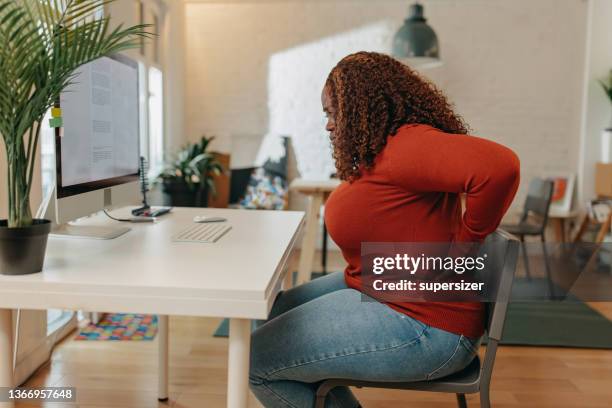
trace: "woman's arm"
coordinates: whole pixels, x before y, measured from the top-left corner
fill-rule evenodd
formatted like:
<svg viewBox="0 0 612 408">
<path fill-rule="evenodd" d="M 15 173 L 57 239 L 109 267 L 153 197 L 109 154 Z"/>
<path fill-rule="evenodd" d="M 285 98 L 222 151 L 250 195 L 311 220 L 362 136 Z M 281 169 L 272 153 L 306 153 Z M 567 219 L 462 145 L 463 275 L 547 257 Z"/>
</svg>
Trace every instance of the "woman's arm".
<svg viewBox="0 0 612 408">
<path fill-rule="evenodd" d="M 513 151 L 501 145 L 485 139 L 466 135 L 447 134 L 431 127 L 419 126 L 409 128 L 388 139 L 391 148 L 386 149 L 389 177 L 397 185 L 411 192 L 447 192 L 465 195 L 465 208 L 460 229 L 455 236 L 456 242 L 475 242 L 481 240 L 496 229 L 512 201 L 519 185 L 520 164 L 519 159 Z"/>
</svg>

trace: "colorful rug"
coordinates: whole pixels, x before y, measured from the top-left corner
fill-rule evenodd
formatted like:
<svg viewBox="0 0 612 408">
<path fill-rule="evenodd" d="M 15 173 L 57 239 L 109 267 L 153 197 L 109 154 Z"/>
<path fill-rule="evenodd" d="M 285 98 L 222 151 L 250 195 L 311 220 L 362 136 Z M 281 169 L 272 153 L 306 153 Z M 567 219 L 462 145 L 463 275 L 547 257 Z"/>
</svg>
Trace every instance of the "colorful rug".
<svg viewBox="0 0 612 408">
<path fill-rule="evenodd" d="M 97 324 L 90 324 L 86 327 L 81 329 L 80 333 L 76 336 L 75 340 L 117 341 L 149 341 L 154 339 L 158 329 L 158 320 L 156 315 L 112 313 L 103 314 L 103 316 Z"/>
</svg>

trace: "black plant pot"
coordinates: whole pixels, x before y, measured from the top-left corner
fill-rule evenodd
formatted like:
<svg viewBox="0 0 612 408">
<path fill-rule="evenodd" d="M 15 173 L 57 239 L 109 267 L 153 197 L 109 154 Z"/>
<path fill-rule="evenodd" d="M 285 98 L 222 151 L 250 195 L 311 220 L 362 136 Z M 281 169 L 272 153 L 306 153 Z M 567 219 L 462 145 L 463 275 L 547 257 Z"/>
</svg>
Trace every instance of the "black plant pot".
<svg viewBox="0 0 612 408">
<path fill-rule="evenodd" d="M 40 272 L 43 267 L 48 237 L 51 227 L 51 222 L 43 219 L 35 219 L 30 227 L 8 228 L 8 224 L 7 220 L 0 220 L 0 274 L 9 275 L 23 275 Z"/>
<path fill-rule="evenodd" d="M 164 180 L 162 188 L 164 199 L 164 206 L 183 207 L 207 207 L 208 203 L 208 188 L 191 189 L 186 183 L 179 181 Z"/>
</svg>

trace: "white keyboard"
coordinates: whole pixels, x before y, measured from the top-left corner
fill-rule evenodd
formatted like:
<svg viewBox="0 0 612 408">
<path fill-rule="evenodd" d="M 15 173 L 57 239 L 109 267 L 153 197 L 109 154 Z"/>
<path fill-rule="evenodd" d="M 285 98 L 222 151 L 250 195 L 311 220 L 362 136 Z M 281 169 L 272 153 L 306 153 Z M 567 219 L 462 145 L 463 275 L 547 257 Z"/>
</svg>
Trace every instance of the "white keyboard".
<svg viewBox="0 0 612 408">
<path fill-rule="evenodd" d="M 217 223 L 196 223 L 173 237 L 173 241 L 179 242 L 215 243 L 217 241 L 231 229 L 231 226 L 223 222 Z"/>
</svg>

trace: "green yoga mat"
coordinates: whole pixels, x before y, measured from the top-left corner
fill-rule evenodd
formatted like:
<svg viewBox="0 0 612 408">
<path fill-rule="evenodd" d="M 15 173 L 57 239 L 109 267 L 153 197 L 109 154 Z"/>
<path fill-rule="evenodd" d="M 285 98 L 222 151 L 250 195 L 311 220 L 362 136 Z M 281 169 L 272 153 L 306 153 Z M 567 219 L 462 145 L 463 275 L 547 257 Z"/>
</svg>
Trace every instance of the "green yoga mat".
<svg viewBox="0 0 612 408">
<path fill-rule="evenodd" d="M 503 336 L 501 344 L 512 345 L 547 346 L 612 349 L 612 322 L 598 312 L 582 302 L 574 301 L 552 302 L 519 302 L 510 304 Z"/>
<path fill-rule="evenodd" d="M 519 278 L 513 282 L 512 298 L 516 300 L 509 304 L 503 336 L 501 344 L 510 345 L 539 346 L 612 349 L 612 322 L 600 313 L 570 294 L 565 301 L 540 300 L 536 301 L 521 301 L 515 299 L 529 299 L 535 296 L 539 297 L 549 292 L 551 286 L 545 278 L 533 279 Z M 552 289 L 555 294 L 565 293 L 557 286 L 552 284 Z"/>
<path fill-rule="evenodd" d="M 612 349 L 612 322 L 598 312 L 579 300 L 573 299 L 569 301 L 554 301 L 516 302 L 509 305 L 503 338 L 501 343 L 507 345 L 540 346 Z M 544 280 L 533 280 L 528 282 L 524 281 L 515 282 L 513 293 L 533 290 L 533 288 L 546 284 Z M 214 337 L 227 337 L 229 329 L 228 321 L 226 319 L 215 332 Z"/>
<path fill-rule="evenodd" d="M 228 337 L 229 333 L 229 321 L 228 319 L 224 319 L 218 327 L 213 335 L 215 337 Z"/>
</svg>

